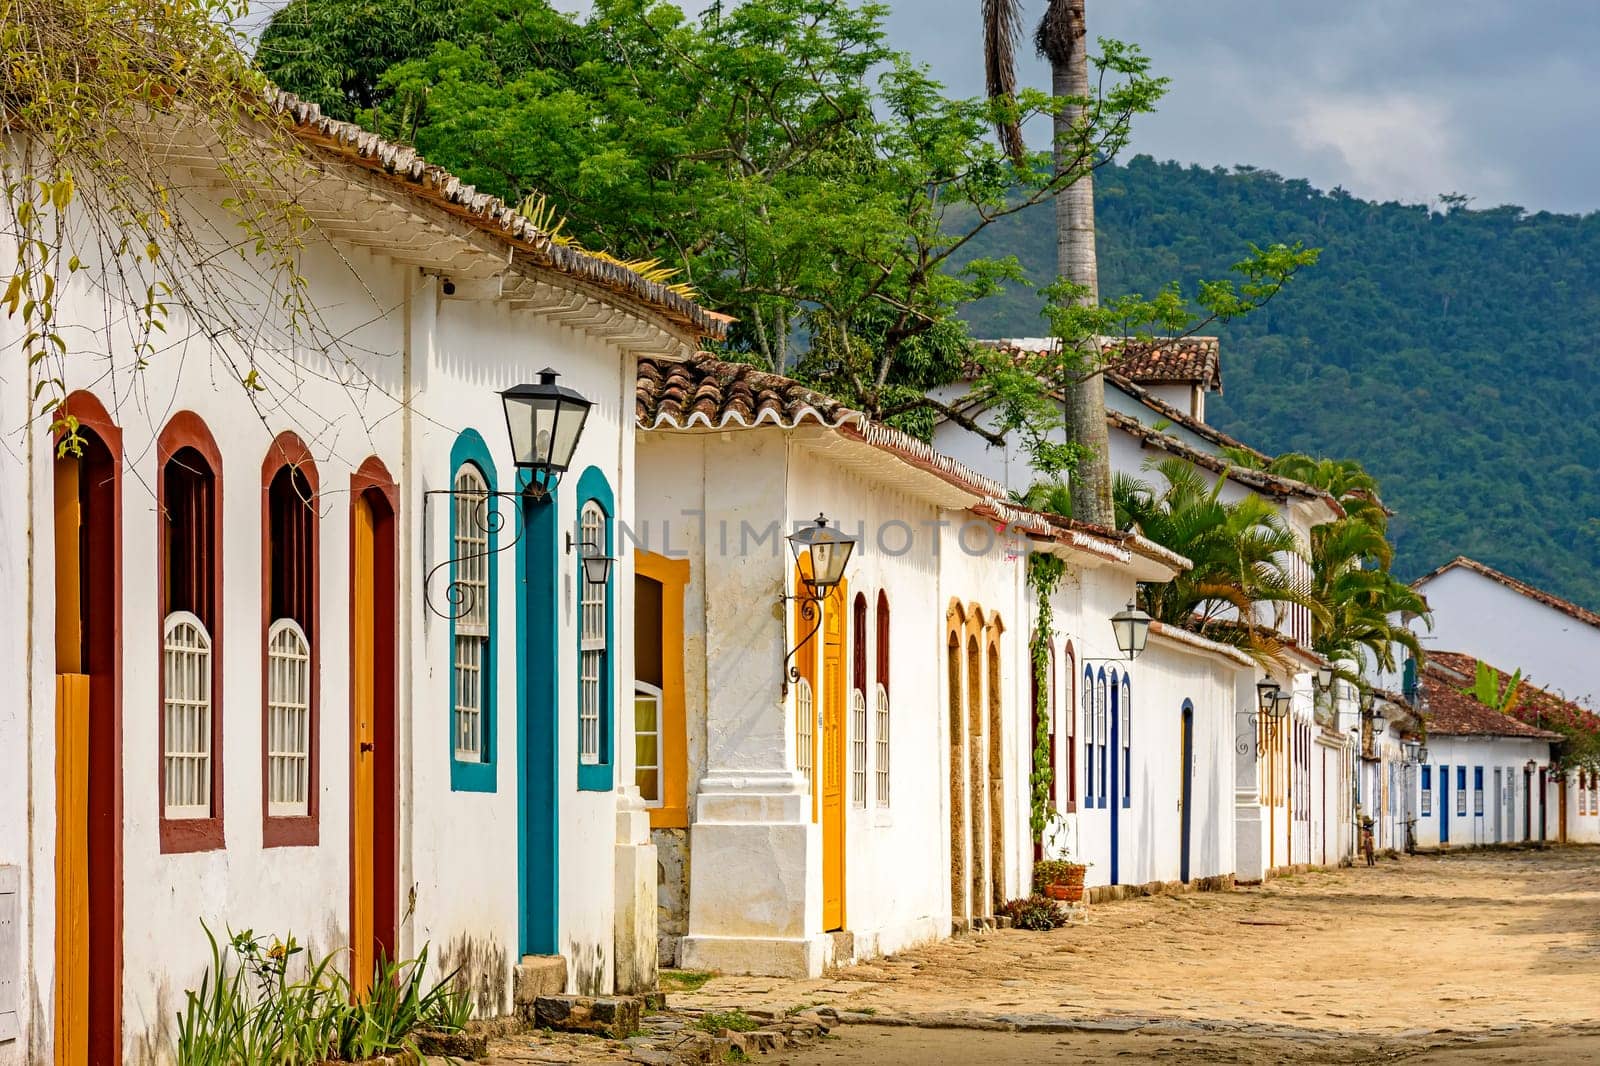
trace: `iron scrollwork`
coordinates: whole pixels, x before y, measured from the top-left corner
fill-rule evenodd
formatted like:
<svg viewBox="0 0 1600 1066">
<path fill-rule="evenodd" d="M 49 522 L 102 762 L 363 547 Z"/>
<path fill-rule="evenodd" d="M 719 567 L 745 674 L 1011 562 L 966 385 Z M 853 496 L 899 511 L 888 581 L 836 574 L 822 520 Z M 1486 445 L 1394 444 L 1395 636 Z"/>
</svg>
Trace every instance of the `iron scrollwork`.
<svg viewBox="0 0 1600 1066">
<path fill-rule="evenodd" d="M 428 610 L 438 617 L 449 620 L 461 619 L 474 609 L 476 591 L 471 585 L 457 579 L 446 582 L 442 595 L 443 606 L 435 602 L 433 594 L 436 575 L 465 561 L 481 558 L 486 559 L 517 544 L 525 534 L 526 522 L 523 513 L 523 502 L 539 498 L 530 492 L 457 492 L 453 490 L 429 490 L 424 493 L 424 521 L 426 525 L 428 505 L 434 497 L 446 498 L 453 510 L 458 501 L 469 498 L 474 501 L 470 511 L 470 532 L 483 539 L 486 550 L 447 558 L 431 568 L 424 578 L 424 600 Z M 501 501 L 508 503 L 511 517 L 507 518 Z M 452 550 L 455 546 L 456 534 L 448 537 Z M 508 538 L 500 535 L 509 527 L 512 533 Z M 499 540 L 491 550 L 487 546 L 493 540 Z"/>
<path fill-rule="evenodd" d="M 802 620 L 812 623 L 810 628 L 806 633 L 785 656 L 786 671 L 785 676 L 784 691 L 786 694 L 788 686 L 799 682 L 801 674 L 794 660 L 802 648 L 815 637 L 822 624 L 822 617 L 818 605 L 823 601 L 820 597 L 801 595 L 782 597 L 784 603 L 793 600 L 799 603 L 799 614 Z"/>
<path fill-rule="evenodd" d="M 1255 755 L 1259 759 L 1267 752 L 1267 746 L 1264 740 L 1264 733 L 1276 730 L 1279 719 L 1271 715 L 1267 716 L 1268 725 L 1267 730 L 1263 730 L 1261 724 L 1262 717 L 1259 712 L 1253 711 L 1243 715 L 1248 722 L 1255 739 L 1253 745 Z M 1248 755 L 1252 748 L 1252 742 L 1241 734 L 1236 741 L 1235 751 L 1238 756 Z"/>
</svg>

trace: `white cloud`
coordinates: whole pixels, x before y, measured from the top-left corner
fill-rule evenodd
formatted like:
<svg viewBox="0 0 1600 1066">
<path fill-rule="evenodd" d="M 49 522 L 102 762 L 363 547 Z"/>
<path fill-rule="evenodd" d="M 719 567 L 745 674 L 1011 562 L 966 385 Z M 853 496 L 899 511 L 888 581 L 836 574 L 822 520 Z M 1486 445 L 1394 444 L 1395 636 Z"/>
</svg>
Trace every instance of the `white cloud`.
<svg viewBox="0 0 1600 1066">
<path fill-rule="evenodd" d="M 1320 156 L 1323 170 L 1352 192 L 1363 196 L 1423 203 L 1446 191 L 1468 190 L 1481 197 L 1496 197 L 1508 192 L 1512 182 L 1502 168 L 1484 164 L 1480 154 L 1469 149 L 1457 134 L 1452 109 L 1441 101 L 1406 91 L 1380 94 L 1320 95 L 1303 99 L 1283 124 L 1294 144 L 1310 156 Z"/>
</svg>

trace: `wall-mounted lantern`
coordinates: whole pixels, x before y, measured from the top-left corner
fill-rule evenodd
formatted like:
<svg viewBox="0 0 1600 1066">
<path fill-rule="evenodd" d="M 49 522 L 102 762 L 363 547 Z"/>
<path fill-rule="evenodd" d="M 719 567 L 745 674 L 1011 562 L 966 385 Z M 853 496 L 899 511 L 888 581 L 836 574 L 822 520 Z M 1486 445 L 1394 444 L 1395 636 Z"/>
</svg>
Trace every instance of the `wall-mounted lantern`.
<svg viewBox="0 0 1600 1066">
<path fill-rule="evenodd" d="M 1137 607 L 1135 601 L 1130 601 L 1124 609 L 1113 615 L 1110 619 L 1118 648 L 1131 661 L 1135 659 L 1145 650 L 1152 620 L 1151 616 Z"/>
<path fill-rule="evenodd" d="M 537 384 L 518 385 L 500 392 L 515 464 L 520 469 L 530 471 L 529 494 L 537 498 L 546 497 L 569 466 L 593 403 L 576 391 L 556 383 L 558 373 L 549 367 L 539 373 Z"/>
<path fill-rule="evenodd" d="M 1258 699 L 1258 714 L 1263 717 L 1275 717 L 1277 700 L 1280 690 L 1280 686 L 1270 678 L 1264 678 L 1256 684 Z"/>
<path fill-rule="evenodd" d="M 811 629 L 785 654 L 784 663 L 790 664 L 784 674 L 783 687 L 785 694 L 789 684 L 800 680 L 799 668 L 791 663 L 798 653 L 815 635 L 822 625 L 822 603 L 842 581 L 850 558 L 858 540 L 829 525 L 825 516 L 820 513 L 814 523 L 791 534 L 787 538 L 797 567 L 806 572 L 799 564 L 809 552 L 810 574 L 803 579 L 794 596 L 780 596 L 781 602 L 798 601 L 801 618 L 812 623 Z"/>
<path fill-rule="evenodd" d="M 1419 764 L 1427 764 L 1430 760 L 1430 754 L 1429 749 L 1426 744 L 1420 744 L 1417 749 L 1416 755 L 1416 759 Z"/>
<path fill-rule="evenodd" d="M 436 574 L 468 559 L 485 558 L 518 544 L 525 530 L 523 500 L 546 500 L 571 462 L 593 402 L 571 389 L 557 384 L 558 373 L 549 367 L 539 373 L 537 383 L 518 385 L 500 392 L 514 464 L 529 477 L 521 491 L 458 493 L 451 489 L 424 492 L 424 525 L 429 502 L 443 496 L 456 513 L 458 523 L 467 522 L 470 528 L 457 533 L 470 533 L 485 545 L 496 539 L 494 549 L 446 559 L 430 568 L 424 578 L 424 599 L 427 609 L 440 618 L 459 619 L 473 610 L 473 585 L 453 580 L 444 586 L 442 606 L 434 601 L 432 585 Z M 613 558 L 586 550 L 582 561 L 588 582 L 603 583 L 608 579 Z M 455 508 L 460 498 L 471 500 L 471 507 Z"/>
<path fill-rule="evenodd" d="M 576 544 L 586 583 L 592 585 L 603 585 L 608 582 L 615 559 L 614 556 L 603 554 L 601 546 L 592 541 L 587 540 Z M 568 554 L 573 552 L 575 544 L 572 534 L 568 532 L 566 545 Z"/>
<path fill-rule="evenodd" d="M 1332 664 L 1318 665 L 1316 673 L 1316 682 L 1318 690 L 1326 694 L 1332 689 L 1335 681 L 1335 672 Z"/>
<path fill-rule="evenodd" d="M 1532 775 L 1538 768 L 1536 761 L 1530 758 L 1524 765 L 1524 769 L 1527 774 Z"/>
</svg>

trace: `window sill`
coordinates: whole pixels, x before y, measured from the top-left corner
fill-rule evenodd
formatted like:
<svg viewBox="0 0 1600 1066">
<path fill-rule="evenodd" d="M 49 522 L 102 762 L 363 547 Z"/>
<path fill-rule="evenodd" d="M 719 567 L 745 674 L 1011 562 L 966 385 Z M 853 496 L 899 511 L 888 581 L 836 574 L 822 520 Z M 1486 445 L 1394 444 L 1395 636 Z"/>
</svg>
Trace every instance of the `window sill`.
<svg viewBox="0 0 1600 1066">
<path fill-rule="evenodd" d="M 496 792 L 496 771 L 494 762 L 468 763 L 451 759 L 451 791 L 490 793 Z"/>
<path fill-rule="evenodd" d="M 577 787 L 579 791 L 588 791 L 611 792 L 614 786 L 613 769 L 611 765 L 604 763 L 589 764 L 579 763 L 577 770 Z"/>
<path fill-rule="evenodd" d="M 649 809 L 650 828 L 655 829 L 688 828 L 689 823 L 687 806 L 662 806 Z"/>
<path fill-rule="evenodd" d="M 319 842 L 319 828 L 317 815 L 298 816 L 267 816 L 263 818 L 263 847 L 317 846 Z"/>
<path fill-rule="evenodd" d="M 217 816 L 205 819 L 161 819 L 159 826 L 160 853 L 167 854 L 195 853 L 225 849 L 225 837 L 222 817 Z"/>
</svg>

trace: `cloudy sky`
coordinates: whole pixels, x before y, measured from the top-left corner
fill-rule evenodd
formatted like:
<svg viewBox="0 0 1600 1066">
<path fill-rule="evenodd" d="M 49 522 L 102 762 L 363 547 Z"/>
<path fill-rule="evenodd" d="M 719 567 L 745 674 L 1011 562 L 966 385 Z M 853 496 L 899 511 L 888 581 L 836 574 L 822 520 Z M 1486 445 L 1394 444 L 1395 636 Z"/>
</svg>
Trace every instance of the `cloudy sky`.
<svg viewBox="0 0 1600 1066">
<path fill-rule="evenodd" d="M 1350 0 L 1333 4 L 1292 0 L 1088 0 L 1090 33 L 1138 43 L 1172 84 L 1159 112 L 1135 128 L 1135 150 L 1199 164 L 1250 164 L 1371 198 L 1426 202 L 1447 191 L 1468 194 L 1479 207 L 1511 202 L 1533 209 L 1588 212 L 1600 207 L 1600 3 L 1583 0 Z M 928 63 L 951 88 L 965 95 L 982 91 L 978 0 L 892 0 L 891 41 Z M 1046 70 L 1027 48 L 1028 83 L 1047 88 Z M 1045 0 L 1028 0 L 1030 26 Z"/>
<path fill-rule="evenodd" d="M 1440 193 L 1466 193 L 1478 208 L 1513 202 L 1531 209 L 1588 212 L 1600 207 L 1600 2 L 1593 0 L 1226 0 L 1087 0 L 1091 34 L 1138 43 L 1172 84 L 1159 112 L 1136 127 L 1134 150 L 1192 163 L 1256 166 L 1372 198 L 1431 203 Z M 982 92 L 980 0 L 890 0 L 889 39 L 927 64 L 951 89 L 966 96 Z M 1045 67 L 1024 47 L 1026 83 L 1048 88 Z M 1030 29 L 1047 0 L 1026 0 Z M 583 8 L 583 0 L 555 0 L 558 8 Z M 677 0 L 687 10 L 702 9 L 706 0 Z"/>
</svg>

